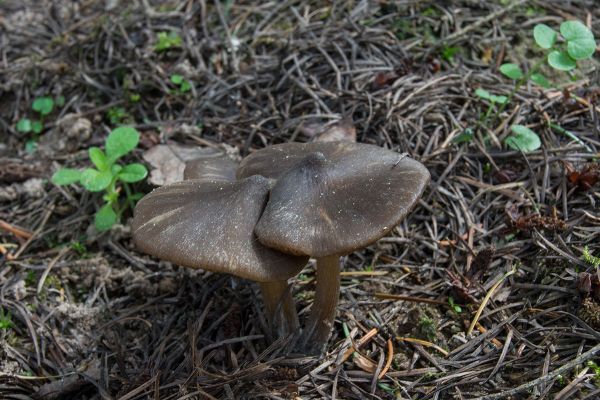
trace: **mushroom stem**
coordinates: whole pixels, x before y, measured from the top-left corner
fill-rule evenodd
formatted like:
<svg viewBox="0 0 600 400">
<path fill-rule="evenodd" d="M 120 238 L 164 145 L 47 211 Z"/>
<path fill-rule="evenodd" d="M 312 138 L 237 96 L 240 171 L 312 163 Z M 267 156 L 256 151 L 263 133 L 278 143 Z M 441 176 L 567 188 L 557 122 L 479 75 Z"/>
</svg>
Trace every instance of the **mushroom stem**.
<svg viewBox="0 0 600 400">
<path fill-rule="evenodd" d="M 282 279 L 282 281 L 264 282 L 259 282 L 269 322 L 273 334 L 277 337 L 283 337 L 297 332 L 299 327 L 299 323 L 294 301 L 292 297 L 291 291 L 287 281 Z"/>
<path fill-rule="evenodd" d="M 339 298 L 340 288 L 340 273 L 339 256 L 328 256 L 317 259 L 317 275 L 315 295 L 311 313 L 306 327 L 303 346 L 306 352 L 317 355 L 322 353 L 331 334 Z"/>
</svg>

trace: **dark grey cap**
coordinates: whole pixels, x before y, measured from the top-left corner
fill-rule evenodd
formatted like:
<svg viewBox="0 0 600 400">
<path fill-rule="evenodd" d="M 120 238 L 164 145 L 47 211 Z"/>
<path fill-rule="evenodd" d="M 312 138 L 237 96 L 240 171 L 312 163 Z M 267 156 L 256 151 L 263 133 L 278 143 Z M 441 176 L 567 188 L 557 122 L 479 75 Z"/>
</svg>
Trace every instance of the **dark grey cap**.
<svg viewBox="0 0 600 400">
<path fill-rule="evenodd" d="M 227 273 L 255 281 L 263 282 L 285 280 L 297 274 L 306 264 L 308 257 L 296 257 L 265 247 L 259 243 L 253 232 L 267 200 L 269 189 L 268 180 L 258 175 L 243 180 L 234 182 L 216 182 L 189 180 L 160 187 L 143 198 L 136 206 L 132 226 L 134 242 L 139 249 L 147 253 L 186 267 L 207 269 L 214 272 Z"/>
<path fill-rule="evenodd" d="M 242 163 L 237 176 L 243 176 L 248 173 L 260 174 L 270 178 L 277 177 L 277 182 L 272 189 L 268 203 L 255 229 L 256 234 L 263 245 L 291 254 L 318 257 L 347 254 L 369 245 L 385 235 L 401 222 L 418 201 L 430 178 L 430 174 L 422 164 L 406 156 L 376 146 L 344 142 L 293 144 L 274 146 L 253 154 L 251 159 Z M 282 169 L 285 173 L 279 174 Z"/>
</svg>

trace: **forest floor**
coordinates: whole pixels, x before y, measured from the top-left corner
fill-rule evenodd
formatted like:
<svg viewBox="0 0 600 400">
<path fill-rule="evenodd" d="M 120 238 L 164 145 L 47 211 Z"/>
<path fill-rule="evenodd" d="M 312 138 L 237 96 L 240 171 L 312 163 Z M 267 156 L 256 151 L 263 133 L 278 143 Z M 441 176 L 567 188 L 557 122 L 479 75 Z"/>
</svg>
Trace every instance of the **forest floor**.
<svg viewBox="0 0 600 400">
<path fill-rule="evenodd" d="M 0 1 L 0 397 L 8 399 L 474 399 L 600 399 L 600 258 L 599 165 L 600 137 L 600 72 L 596 60 L 581 62 L 571 75 L 542 68 L 554 85 L 546 89 L 527 82 L 515 91 L 514 82 L 498 72 L 501 64 L 512 61 L 527 71 L 544 55 L 535 45 L 531 29 L 540 22 L 557 29 L 563 20 L 578 19 L 600 34 L 600 8 L 592 1 L 334 1 L 243 1 Z M 87 148 L 102 145 L 110 130 L 121 124 L 133 125 L 141 134 L 140 146 L 125 160 L 146 163 L 147 150 L 159 144 L 179 145 L 178 149 L 216 148 L 241 157 L 273 143 L 313 140 L 342 118 L 352 122 L 358 141 L 404 152 L 426 165 L 433 179 L 415 210 L 393 233 L 366 249 L 345 257 L 340 304 L 326 354 L 319 358 L 287 353 L 285 340 L 273 341 L 266 327 L 259 288 L 252 282 L 169 264 L 135 251 L 130 233 L 131 210 L 124 211 L 121 222 L 105 233 L 94 230 L 94 214 L 102 202 L 101 194 L 85 192 L 79 185 L 56 186 L 48 179 L 58 167 L 89 168 Z M 301 318 L 310 310 L 315 276 L 313 263 L 292 281 Z M 541 148 L 525 153 L 505 146 L 513 124 L 525 125 L 541 137 Z M 478 88 L 509 97 L 506 106 L 492 104 L 474 93 Z M 53 109 L 44 115 L 31 108 L 36 98 L 51 97 Z M 23 117 L 37 123 L 38 133 L 24 133 Z M 146 181 L 132 185 L 135 191 L 147 194 L 154 186 Z"/>
</svg>

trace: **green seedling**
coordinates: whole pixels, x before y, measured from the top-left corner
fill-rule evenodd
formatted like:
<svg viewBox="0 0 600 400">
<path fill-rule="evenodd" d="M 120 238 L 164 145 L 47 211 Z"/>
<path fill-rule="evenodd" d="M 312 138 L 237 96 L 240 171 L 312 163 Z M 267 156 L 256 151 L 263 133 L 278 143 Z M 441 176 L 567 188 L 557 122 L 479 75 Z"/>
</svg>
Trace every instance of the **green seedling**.
<svg viewBox="0 0 600 400">
<path fill-rule="evenodd" d="M 70 248 L 76 252 L 77 254 L 83 258 L 87 257 L 88 253 L 88 250 L 84 243 L 80 241 L 74 241 L 70 244 Z"/>
<path fill-rule="evenodd" d="M 142 197 L 142 193 L 132 193 L 129 184 L 140 181 L 147 176 L 147 170 L 145 166 L 139 163 L 123 165 L 116 162 L 137 147 L 139 140 L 139 132 L 131 127 L 118 127 L 111 132 L 107 138 L 104 151 L 97 147 L 89 147 L 89 158 L 96 168 L 89 168 L 82 170 L 66 168 L 56 171 L 51 179 L 55 185 L 66 185 L 79 183 L 90 192 L 104 192 L 103 199 L 105 203 L 95 214 L 95 227 L 101 232 L 109 229 L 118 222 L 123 211 L 128 208 L 133 209 L 136 201 Z M 124 205 L 119 202 L 121 187 L 125 190 L 126 196 Z"/>
<path fill-rule="evenodd" d="M 55 106 L 63 107 L 65 101 L 63 96 L 59 96 L 55 99 L 46 96 L 41 97 L 35 98 L 32 104 L 32 110 L 36 112 L 39 119 L 35 119 L 23 118 L 18 121 L 16 127 L 17 131 L 26 134 L 32 134 L 32 137 L 26 142 L 26 150 L 30 153 L 35 151 L 37 147 L 37 141 L 44 128 L 44 119 L 54 110 Z"/>
<path fill-rule="evenodd" d="M 560 26 L 560 34 L 546 24 L 536 24 L 533 30 L 533 37 L 538 47 L 545 52 L 545 57 L 539 60 L 532 68 L 525 72 L 516 64 L 511 63 L 503 64 L 500 68 L 500 72 L 507 77 L 516 81 L 515 86 L 517 90 L 520 86 L 529 81 L 545 88 L 553 87 L 550 81 L 538 71 L 545 60 L 549 66 L 558 71 L 571 71 L 577 68 L 577 62 L 591 59 L 596 49 L 596 43 L 593 33 L 581 22 L 576 20 L 564 21 Z M 559 37 L 563 38 L 559 41 Z"/>
<path fill-rule="evenodd" d="M 174 74 L 170 76 L 170 81 L 175 85 L 179 88 L 173 92 L 183 94 L 190 91 L 192 87 L 191 83 L 187 80 L 181 75 L 177 74 Z"/>
<path fill-rule="evenodd" d="M 114 126 L 117 125 L 121 125 L 126 124 L 132 122 L 132 118 L 128 113 L 123 107 L 112 107 L 107 110 L 106 116 L 110 124 Z"/>
<path fill-rule="evenodd" d="M 587 366 L 594 371 L 594 379 L 596 383 L 596 385 L 600 385 L 600 366 L 595 362 L 591 360 L 587 362 Z"/>
<path fill-rule="evenodd" d="M 157 42 L 155 45 L 155 52 L 164 52 L 173 48 L 177 48 L 181 47 L 183 41 L 181 37 L 178 33 L 172 31 L 170 32 L 158 32 L 157 38 Z"/>
<path fill-rule="evenodd" d="M 442 49 L 440 54 L 442 58 L 443 59 L 451 63 L 455 62 L 454 61 L 454 57 L 461 51 L 460 47 L 452 46 L 444 46 Z"/>
<path fill-rule="evenodd" d="M 486 112 L 483 116 L 479 118 L 479 122 L 485 125 L 486 122 L 490 115 L 493 110 L 498 110 L 497 105 L 504 105 L 508 102 L 508 97 L 503 95 L 496 95 L 492 94 L 486 90 L 481 88 L 477 88 L 475 92 L 476 95 L 482 99 L 486 100 L 490 103 Z"/>
<path fill-rule="evenodd" d="M 5 312 L 3 308 L 0 308 L 0 330 L 7 330 L 13 327 L 14 326 L 11 317 L 10 313 L 6 312 Z"/>
<path fill-rule="evenodd" d="M 594 267 L 596 269 L 600 268 L 600 257 L 595 257 L 597 256 L 592 255 L 588 247 L 589 246 L 585 246 L 582 253 L 581 258 L 585 263 L 590 265 Z"/>
<path fill-rule="evenodd" d="M 550 88 L 554 86 L 548 78 L 541 73 L 540 69 L 544 63 L 557 71 L 563 71 L 571 73 L 577 68 L 578 62 L 591 59 L 596 49 L 596 43 L 593 33 L 582 22 L 575 20 L 562 22 L 559 29 L 560 33 L 545 24 L 536 24 L 533 30 L 533 37 L 536 44 L 544 53 L 544 57 L 540 58 L 531 68 L 525 71 L 518 65 L 513 63 L 506 63 L 500 66 L 499 71 L 505 76 L 514 81 L 514 86 L 506 102 L 502 104 L 496 115 L 500 114 L 522 85 L 531 82 L 544 88 Z M 505 142 L 512 149 L 529 152 L 539 149 L 541 142 L 537 133 L 518 125 L 510 128 L 515 134 L 508 137 Z M 561 133 L 589 149 L 576 135 L 555 124 L 551 124 L 551 128 Z"/>
<path fill-rule="evenodd" d="M 472 141 L 474 137 L 474 134 L 473 129 L 467 127 L 458 135 L 454 138 L 453 139 L 453 143 L 457 143 L 458 144 L 463 143 L 467 143 Z"/>
<path fill-rule="evenodd" d="M 451 296 L 448 297 L 448 302 L 451 308 L 456 314 L 460 314 L 462 311 L 462 307 L 455 303 L 453 297 Z"/>
<path fill-rule="evenodd" d="M 431 342 L 435 341 L 437 333 L 437 328 L 436 324 L 434 320 L 426 316 L 422 316 L 418 323 L 418 332 L 424 337 Z"/>
<path fill-rule="evenodd" d="M 534 151 L 541 147 L 541 143 L 539 135 L 532 130 L 523 125 L 519 125 L 515 124 L 510 127 L 513 135 L 509 136 L 505 141 L 506 145 L 512 149 L 517 151 L 521 151 L 525 153 Z"/>
</svg>

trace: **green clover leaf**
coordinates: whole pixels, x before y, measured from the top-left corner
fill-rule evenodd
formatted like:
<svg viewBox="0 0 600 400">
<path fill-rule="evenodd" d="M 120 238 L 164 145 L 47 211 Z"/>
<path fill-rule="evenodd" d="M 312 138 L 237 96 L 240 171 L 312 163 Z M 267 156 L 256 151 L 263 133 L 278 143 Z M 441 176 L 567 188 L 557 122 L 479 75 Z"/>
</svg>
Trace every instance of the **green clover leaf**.
<svg viewBox="0 0 600 400">
<path fill-rule="evenodd" d="M 568 53 L 563 51 L 558 51 L 556 50 L 549 53 L 547 59 L 549 65 L 555 69 L 563 71 L 569 71 L 576 68 L 576 61 L 570 57 Z"/>
<path fill-rule="evenodd" d="M 553 47 L 557 39 L 558 33 L 547 25 L 543 24 L 538 24 L 534 27 L 533 34 L 534 38 L 538 46 L 544 49 L 549 49 Z"/>
<path fill-rule="evenodd" d="M 539 136 L 533 131 L 525 126 L 521 125 L 512 125 L 511 129 L 514 134 L 508 137 L 505 141 L 506 145 L 514 150 L 519 150 L 525 152 L 525 153 L 534 151 L 541 147 L 541 142 Z"/>
<path fill-rule="evenodd" d="M 522 78 L 524 74 L 523 73 L 521 69 L 517 64 L 510 63 L 506 63 L 502 65 L 501 65 L 499 69 L 501 73 L 508 77 L 508 78 L 516 80 Z"/>
<path fill-rule="evenodd" d="M 593 34 L 584 24 L 576 20 L 572 20 L 563 22 L 560 27 L 560 31 L 562 35 L 567 41 L 567 51 L 570 57 L 576 60 L 581 60 L 590 58 L 595 51 L 596 45 Z"/>
<path fill-rule="evenodd" d="M 38 112 L 43 116 L 47 115 L 51 113 L 54 107 L 54 100 L 50 97 L 38 97 L 40 98 L 36 98 L 32 104 L 32 109 L 37 112 Z"/>
</svg>

